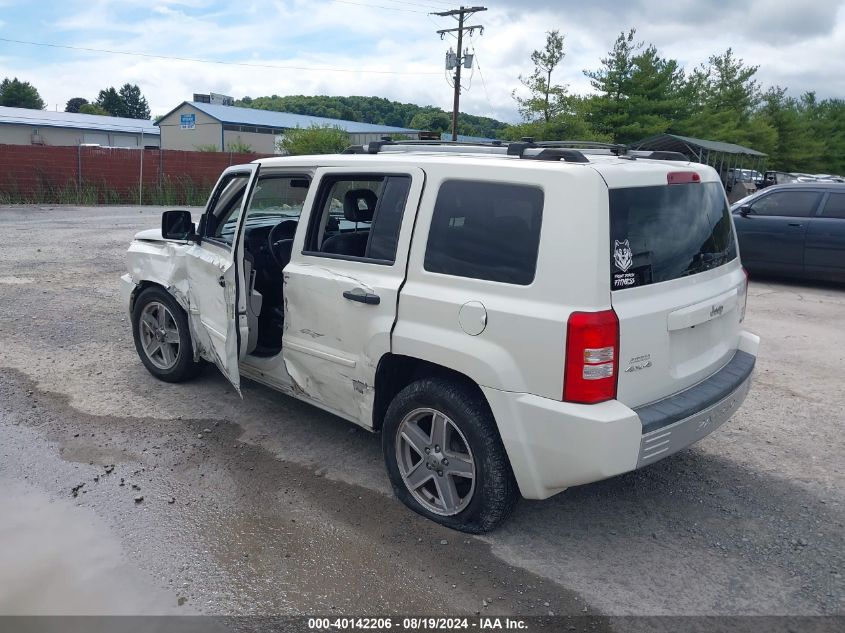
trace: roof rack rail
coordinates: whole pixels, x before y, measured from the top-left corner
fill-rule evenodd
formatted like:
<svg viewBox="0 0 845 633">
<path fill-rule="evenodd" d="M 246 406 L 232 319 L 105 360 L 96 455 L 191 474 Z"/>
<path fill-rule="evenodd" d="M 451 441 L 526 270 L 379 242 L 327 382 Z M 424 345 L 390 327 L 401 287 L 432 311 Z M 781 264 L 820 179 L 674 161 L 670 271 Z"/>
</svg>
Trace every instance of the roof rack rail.
<svg viewBox="0 0 845 633">
<path fill-rule="evenodd" d="M 454 141 L 432 140 L 418 140 L 414 139 L 397 141 L 384 136 L 381 140 L 376 141 L 372 141 L 364 145 L 353 145 L 340 152 L 346 154 L 379 154 L 384 146 L 438 147 L 436 146 L 453 147 L 504 147 L 502 140 L 491 140 L 490 142 L 474 141 Z"/>
<path fill-rule="evenodd" d="M 542 155 L 541 160 L 558 160 L 562 158 L 568 162 L 589 162 L 581 150 L 599 149 L 606 150 L 610 153 L 618 156 L 623 155 L 628 151 L 625 145 L 591 141 L 572 140 L 552 141 L 543 141 L 535 142 L 532 137 L 524 137 L 519 141 L 512 142 L 508 145 L 507 154 L 510 155 L 535 159 Z M 525 156 L 526 149 L 539 148 L 543 150 L 550 150 L 554 149 L 561 150 L 567 149 L 571 152 L 566 159 L 563 154 L 557 155 L 542 151 L 538 154 L 531 156 Z"/>
<path fill-rule="evenodd" d="M 661 151 L 651 151 L 650 153 L 644 152 L 638 152 L 634 153 L 635 156 L 648 159 L 657 160 L 675 161 L 690 162 L 690 158 L 680 152 L 670 151 Z"/>
<path fill-rule="evenodd" d="M 554 148 L 592 149 L 604 149 L 608 150 L 615 155 L 622 155 L 626 154 L 628 150 L 627 146 L 623 144 L 584 140 L 562 140 L 560 141 L 542 141 L 534 143 L 537 147 Z"/>
<path fill-rule="evenodd" d="M 546 148 L 535 154 L 527 154 L 523 153 L 519 158 L 530 160 L 558 161 L 563 160 L 564 162 L 587 163 L 591 161 L 581 152 L 575 149 L 553 148 Z"/>
</svg>

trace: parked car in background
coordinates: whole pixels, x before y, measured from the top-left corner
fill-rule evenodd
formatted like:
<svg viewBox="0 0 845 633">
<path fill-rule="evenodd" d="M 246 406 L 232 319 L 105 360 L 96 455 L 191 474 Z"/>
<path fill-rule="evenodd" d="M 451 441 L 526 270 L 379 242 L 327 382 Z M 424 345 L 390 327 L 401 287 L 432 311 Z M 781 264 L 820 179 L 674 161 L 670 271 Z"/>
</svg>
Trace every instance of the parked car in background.
<svg viewBox="0 0 845 633">
<path fill-rule="evenodd" d="M 770 170 L 765 172 L 765 175 L 762 182 L 758 182 L 758 188 L 761 189 L 774 185 L 798 182 L 795 176 L 787 172 Z"/>
<path fill-rule="evenodd" d="M 830 182 L 814 182 L 777 185 L 769 187 L 734 204 L 732 210 L 744 266 L 751 272 L 845 282 L 845 184 Z"/>
</svg>

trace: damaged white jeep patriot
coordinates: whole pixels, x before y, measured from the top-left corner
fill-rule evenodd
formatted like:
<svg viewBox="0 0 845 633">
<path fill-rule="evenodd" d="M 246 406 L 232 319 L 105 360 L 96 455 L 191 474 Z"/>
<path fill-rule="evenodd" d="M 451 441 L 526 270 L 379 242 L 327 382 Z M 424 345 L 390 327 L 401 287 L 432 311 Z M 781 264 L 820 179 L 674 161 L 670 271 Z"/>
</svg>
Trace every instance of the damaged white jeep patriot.
<svg viewBox="0 0 845 633">
<path fill-rule="evenodd" d="M 470 532 L 489 531 L 506 517 L 520 495 L 533 500 L 651 464 L 706 436 L 736 412 L 747 393 L 760 339 L 742 329 L 748 288 L 724 191 L 715 170 L 677 155 L 541 145 L 526 140 L 508 145 L 471 146 L 376 142 L 339 155 L 269 158 L 227 169 L 220 178 L 196 227 L 188 211 L 165 211 L 161 230 L 139 232 L 130 247 L 122 287 L 139 356 L 152 375 L 172 383 L 194 377 L 203 360 L 215 363 L 237 390 L 242 375 L 382 434 L 384 459 L 395 493 L 410 508 L 449 527 Z"/>
</svg>

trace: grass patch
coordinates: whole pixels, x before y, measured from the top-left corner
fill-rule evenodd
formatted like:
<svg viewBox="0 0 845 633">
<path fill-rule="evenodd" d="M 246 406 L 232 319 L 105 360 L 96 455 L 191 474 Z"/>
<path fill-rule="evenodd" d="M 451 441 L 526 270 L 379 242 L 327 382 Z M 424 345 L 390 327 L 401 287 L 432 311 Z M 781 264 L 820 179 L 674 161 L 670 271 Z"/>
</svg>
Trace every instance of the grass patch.
<svg viewBox="0 0 845 633">
<path fill-rule="evenodd" d="M 213 184 L 208 182 L 197 182 L 188 177 L 171 178 L 166 176 L 154 185 L 146 184 L 141 193 L 137 184 L 124 190 L 116 188 L 103 181 L 84 181 L 80 184 L 72 180 L 60 184 L 41 173 L 36 175 L 35 185 L 29 190 L 22 190 L 16 182 L 0 183 L 0 204 L 59 204 L 92 206 L 97 205 L 138 205 L 140 200 L 144 205 L 169 206 L 204 206 L 210 193 Z"/>
</svg>

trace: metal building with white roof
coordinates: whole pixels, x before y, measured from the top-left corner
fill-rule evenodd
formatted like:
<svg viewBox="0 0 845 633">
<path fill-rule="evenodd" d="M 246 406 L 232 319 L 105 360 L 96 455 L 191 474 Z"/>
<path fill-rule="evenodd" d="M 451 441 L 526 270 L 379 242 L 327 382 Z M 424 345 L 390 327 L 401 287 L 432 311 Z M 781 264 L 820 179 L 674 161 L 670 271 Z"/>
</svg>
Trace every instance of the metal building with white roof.
<svg viewBox="0 0 845 633">
<path fill-rule="evenodd" d="M 270 154 L 279 153 L 277 143 L 286 130 L 294 128 L 306 128 L 314 126 L 337 126 L 350 135 L 350 144 L 363 144 L 380 139 L 386 135 L 403 135 L 415 139 L 419 138 L 419 131 L 413 129 L 273 111 L 193 101 L 185 101 L 159 120 L 156 124 L 161 128 L 162 149 L 190 150 L 215 148 L 219 151 L 228 151 L 234 146 L 248 146 L 252 152 Z"/>
<path fill-rule="evenodd" d="M 160 130 L 149 120 L 143 120 L 77 113 L 60 112 L 0 106 L 0 144 L 23 145 L 70 146 L 84 144 L 98 145 L 106 147 L 147 147 L 160 145 Z"/>
</svg>

